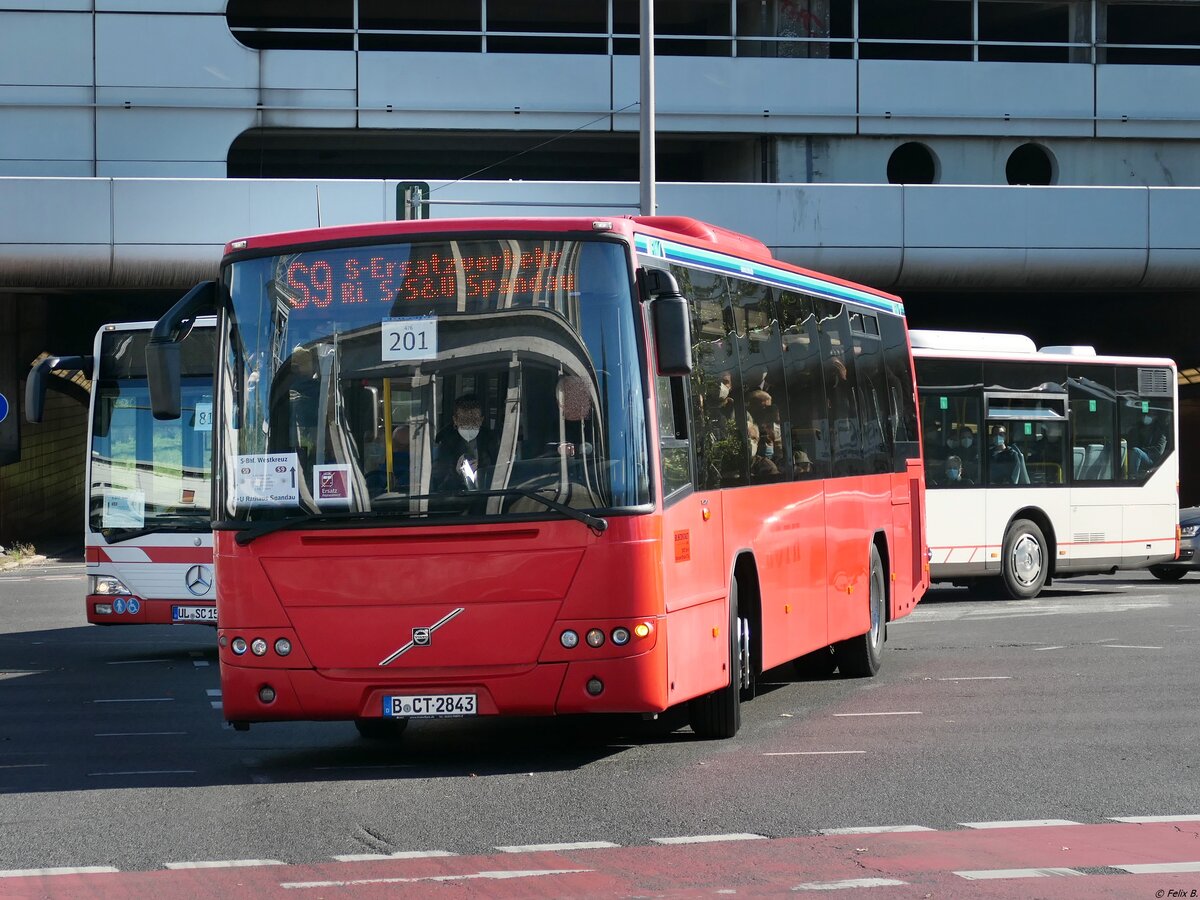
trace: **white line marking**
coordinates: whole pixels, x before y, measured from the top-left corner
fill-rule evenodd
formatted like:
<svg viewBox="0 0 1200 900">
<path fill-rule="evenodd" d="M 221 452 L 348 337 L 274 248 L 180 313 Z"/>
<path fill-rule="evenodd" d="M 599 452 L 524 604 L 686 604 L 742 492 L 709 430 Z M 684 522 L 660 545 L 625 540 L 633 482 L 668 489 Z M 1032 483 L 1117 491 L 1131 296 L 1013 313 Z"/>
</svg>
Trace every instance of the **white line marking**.
<svg viewBox="0 0 1200 900">
<path fill-rule="evenodd" d="M 207 689 L 206 692 L 207 696 L 212 697 L 218 697 L 222 696 L 222 692 L 220 688 L 216 689 Z"/>
<path fill-rule="evenodd" d="M 219 701 L 210 701 L 210 706 L 214 709 L 223 709 L 223 702 L 218 700 Z"/>
<path fill-rule="evenodd" d="M 766 839 L 763 835 L 744 833 L 723 834 L 656 838 L 651 840 L 656 843 L 669 845 L 737 841 Z"/>
<path fill-rule="evenodd" d="M 169 862 L 164 864 L 167 869 L 175 870 L 246 867 L 269 866 L 284 865 L 282 861 L 266 859 L 248 859 L 244 860 L 204 861 L 180 862 Z"/>
<path fill-rule="evenodd" d="M 818 833 L 822 835 L 850 835 L 918 832 L 929 832 L 935 829 L 917 825 L 900 825 L 898 826 L 871 826 L 824 829 L 819 829 Z"/>
<path fill-rule="evenodd" d="M 1161 646 L 1143 645 L 1131 645 L 1109 644 L 1104 644 L 1103 647 L 1111 649 L 1155 649 L 1153 650 L 1165 649 Z"/>
<path fill-rule="evenodd" d="M 991 870 L 972 870 L 954 871 L 955 874 L 967 880 L 988 880 L 1064 876 L 1082 876 L 1084 873 L 1068 868 L 1049 867 L 1051 868 L 1003 869 Z"/>
<path fill-rule="evenodd" d="M 375 884 L 394 884 L 426 882 L 447 882 L 480 879 L 488 879 L 497 880 L 571 874 L 591 873 L 595 870 L 583 869 L 564 869 L 560 870 L 490 871 L 459 875 L 448 875 L 400 878 L 383 878 L 342 881 L 292 882 L 279 883 L 282 889 L 300 889 L 355 886 Z"/>
<path fill-rule="evenodd" d="M 1043 820 L 1023 820 L 980 822 L 964 822 L 959 824 L 966 828 L 979 829 L 1018 828 L 1060 826 L 1079 825 L 1080 823 L 1071 820 L 1055 819 L 1045 819 Z"/>
<path fill-rule="evenodd" d="M 1156 823 L 1179 822 L 1200 822 L 1200 814 L 1191 814 L 1187 815 L 1136 816 L 1130 817 L 1109 817 L 1111 820 L 1126 823 Z"/>
<path fill-rule="evenodd" d="M 1064 645 L 1053 645 L 1055 646 L 1050 646 L 1035 648 L 1035 651 L 1048 651 L 1052 650 L 1065 649 Z"/>
<path fill-rule="evenodd" d="M 173 702 L 174 698 L 166 697 L 156 697 L 152 698 L 131 698 L 99 699 L 91 701 L 98 704 L 103 703 L 123 703 L 127 702 L 131 703 L 150 702 Z"/>
<path fill-rule="evenodd" d="M 791 888 L 792 891 L 826 891 L 861 888 L 904 885 L 908 883 L 902 880 L 883 878 L 863 878 L 829 882 L 815 882 L 799 884 Z"/>
<path fill-rule="evenodd" d="M 453 857 L 457 855 L 449 851 L 439 850 L 431 850 L 429 851 L 402 851 L 390 854 L 360 854 L 338 855 L 333 857 L 336 861 L 345 862 L 378 861 L 383 860 L 411 859 Z"/>
<path fill-rule="evenodd" d="M 555 843 L 508 846 L 498 846 L 494 849 L 507 853 L 514 853 L 552 851 L 558 851 L 617 848 L 621 845 L 605 841 L 593 841 L 589 842 Z"/>
<path fill-rule="evenodd" d="M 93 735 L 96 737 L 117 737 L 150 736 L 179 736 L 186 735 L 188 732 L 180 731 L 166 731 L 162 732 L 142 732 L 120 733 L 97 733 Z"/>
<path fill-rule="evenodd" d="M 861 717 L 884 716 L 917 715 L 921 715 L 922 711 L 891 711 L 889 712 L 873 712 L 851 713 L 836 713 L 832 715 L 835 717 Z"/>
<path fill-rule="evenodd" d="M 153 659 L 121 660 L 115 661 L 109 661 L 105 664 L 112 665 L 142 664 L 159 663 L 166 663 L 171 661 L 166 658 L 155 658 Z"/>
<path fill-rule="evenodd" d="M 129 771 L 94 772 L 88 773 L 89 777 L 126 776 L 161 775 L 195 774 L 195 770 L 133 770 Z"/>
<path fill-rule="evenodd" d="M 210 663 L 206 660 L 193 660 L 193 665 L 198 668 L 203 667 L 209 667 Z"/>
<path fill-rule="evenodd" d="M 1126 871 L 1132 874 L 1168 874 L 1194 872 L 1200 872 L 1200 862 L 1194 861 L 1190 862 L 1160 863 L 1117 865 L 1109 867 Z"/>
<path fill-rule="evenodd" d="M 791 756 L 814 755 L 832 755 L 855 754 L 865 754 L 866 750 L 827 750 L 825 751 L 800 751 L 778 752 L 764 752 L 763 756 Z"/>
<path fill-rule="evenodd" d="M 30 877 L 64 875 L 91 874 L 102 874 L 119 873 L 119 869 L 109 866 L 91 866 L 89 867 L 61 867 L 0 871 L 0 878 Z"/>
<path fill-rule="evenodd" d="M 7 765 L 0 765 L 0 769 L 17 769 L 41 767 L 45 767 L 49 764 L 9 764 Z"/>
<path fill-rule="evenodd" d="M 939 681 L 966 681 L 989 680 L 1011 680 L 1013 676 L 960 676 L 956 677 L 945 677 L 936 679 Z"/>
</svg>

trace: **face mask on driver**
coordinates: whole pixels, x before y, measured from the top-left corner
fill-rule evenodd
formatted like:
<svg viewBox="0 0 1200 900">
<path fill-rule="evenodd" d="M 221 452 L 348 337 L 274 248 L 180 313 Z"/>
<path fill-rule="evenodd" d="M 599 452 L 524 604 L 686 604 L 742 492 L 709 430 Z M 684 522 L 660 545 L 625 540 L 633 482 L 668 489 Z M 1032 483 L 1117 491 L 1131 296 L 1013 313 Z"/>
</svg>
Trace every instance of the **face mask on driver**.
<svg viewBox="0 0 1200 900">
<path fill-rule="evenodd" d="M 960 474 L 960 470 L 956 468 L 947 469 L 947 475 L 950 480 L 958 480 Z"/>
<path fill-rule="evenodd" d="M 468 443 L 476 439 L 480 431 L 480 427 L 459 427 L 457 430 L 461 437 Z"/>
</svg>

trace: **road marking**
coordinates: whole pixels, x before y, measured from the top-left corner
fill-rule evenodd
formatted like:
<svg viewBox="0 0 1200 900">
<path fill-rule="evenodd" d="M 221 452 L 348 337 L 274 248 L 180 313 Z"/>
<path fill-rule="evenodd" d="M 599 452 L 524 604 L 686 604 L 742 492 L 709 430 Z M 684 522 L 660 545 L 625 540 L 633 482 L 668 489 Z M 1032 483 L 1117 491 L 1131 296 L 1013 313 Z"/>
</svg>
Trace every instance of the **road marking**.
<svg viewBox="0 0 1200 900">
<path fill-rule="evenodd" d="M 112 665 L 140 664 L 161 663 L 166 663 L 172 661 L 166 658 L 156 658 L 154 659 L 120 660 L 118 661 L 109 661 L 105 664 Z"/>
<path fill-rule="evenodd" d="M 433 858 L 452 857 L 458 855 L 449 851 L 439 850 L 431 850 L 427 851 L 401 851 L 389 854 L 359 854 L 337 855 L 332 858 L 340 862 L 354 862 L 387 860 Z"/>
<path fill-rule="evenodd" d="M 187 734 L 187 732 L 181 731 L 166 731 L 162 732 L 142 732 L 120 733 L 97 733 L 93 735 L 96 737 L 106 737 L 161 736 L 182 736 Z"/>
<path fill-rule="evenodd" d="M 428 882 L 448 882 L 481 879 L 499 880 L 573 874 L 591 873 L 595 870 L 583 869 L 563 869 L 559 870 L 485 871 L 470 874 L 429 876 L 401 878 L 383 878 L 337 881 L 297 882 L 279 883 L 282 889 L 301 889 L 358 886 L 377 884 L 394 884 Z"/>
<path fill-rule="evenodd" d="M 6 870 L 0 871 L 0 878 L 32 877 L 64 875 L 95 874 L 103 874 L 120 873 L 118 868 L 109 866 L 90 866 L 88 867 L 61 867 L 15 870 Z"/>
<path fill-rule="evenodd" d="M 203 667 L 209 667 L 210 663 L 206 660 L 193 660 L 193 665 L 198 668 Z"/>
<path fill-rule="evenodd" d="M 817 830 L 819 835 L 858 835 L 892 833 L 923 832 L 929 832 L 935 829 L 917 825 L 901 825 L 897 826 L 873 826 L 821 829 Z"/>
<path fill-rule="evenodd" d="M 945 677 L 936 679 L 939 681 L 966 681 L 989 680 L 1011 680 L 1013 676 L 959 676 L 955 677 Z"/>
<path fill-rule="evenodd" d="M 222 692 L 220 688 L 216 689 L 207 689 L 206 692 L 207 696 L 212 697 L 218 697 L 222 696 Z"/>
<path fill-rule="evenodd" d="M 763 835 L 744 833 L 723 834 L 656 838 L 652 839 L 655 843 L 669 845 L 738 841 L 766 839 Z"/>
<path fill-rule="evenodd" d="M 1082 824 L 1074 821 L 1059 819 L 1045 819 L 1043 820 L 1024 820 L 977 822 L 964 822 L 959 824 L 966 828 L 979 829 L 1016 828 L 1059 826 L 1077 825 Z"/>
<path fill-rule="evenodd" d="M 1113 821 L 1128 823 L 1156 823 L 1179 822 L 1200 822 L 1200 814 L 1191 814 L 1189 815 L 1170 815 L 1148 816 L 1118 817 L 1108 817 Z"/>
<path fill-rule="evenodd" d="M 1049 868 L 1003 869 L 991 870 L 970 870 L 956 871 L 953 873 L 967 880 L 989 880 L 1046 877 L 1061 876 L 1082 876 L 1084 873 L 1068 868 L 1051 867 Z"/>
<path fill-rule="evenodd" d="M 832 715 L 835 717 L 861 717 L 884 716 L 921 715 L 922 711 L 892 711 L 888 712 L 873 712 L 851 713 L 836 713 Z"/>
<path fill-rule="evenodd" d="M 804 751 L 772 752 L 764 752 L 763 756 L 790 756 L 813 755 L 836 755 L 859 754 L 865 754 L 866 750 L 825 750 L 823 751 Z"/>
<path fill-rule="evenodd" d="M 210 706 L 214 709 L 223 709 L 223 702 L 219 700 L 215 701 L 210 701 Z"/>
<path fill-rule="evenodd" d="M 619 848 L 620 844 L 604 841 L 552 843 L 542 844 L 507 846 L 496 846 L 496 850 L 507 853 L 544 852 L 595 849 L 604 849 Z"/>
<path fill-rule="evenodd" d="M 902 880 L 883 878 L 862 878 L 828 882 L 813 882 L 800 884 L 791 888 L 792 891 L 827 891 L 860 888 L 904 885 L 908 883 Z"/>
<path fill-rule="evenodd" d="M 1050 646 L 1035 648 L 1035 651 L 1048 651 L 1052 650 L 1065 649 L 1064 645 L 1054 645 Z"/>
<path fill-rule="evenodd" d="M 123 703 L 127 702 L 131 703 L 150 702 L 173 702 L 174 698 L 168 697 L 156 697 L 152 698 L 129 698 L 101 699 L 93 700 L 94 703 Z"/>
<path fill-rule="evenodd" d="M 19 769 L 41 767 L 45 767 L 49 764 L 16 764 L 0 765 L 0 769 Z"/>
<path fill-rule="evenodd" d="M 133 770 L 129 771 L 94 772 L 88 773 L 89 777 L 128 776 L 163 775 L 195 774 L 195 770 Z"/>
<path fill-rule="evenodd" d="M 1151 649 L 1158 650 L 1165 649 L 1161 646 L 1143 645 L 1131 645 L 1109 644 L 1104 644 L 1103 647 L 1111 649 Z"/>
<path fill-rule="evenodd" d="M 1134 874 L 1169 874 L 1195 872 L 1200 872 L 1200 862 L 1193 861 L 1189 862 L 1114 865 L 1109 868 L 1119 869 Z"/>
<path fill-rule="evenodd" d="M 267 859 L 246 859 L 244 860 L 205 861 L 177 862 L 169 862 L 164 864 L 166 869 L 177 870 L 248 867 L 285 865 L 282 861 Z"/>
</svg>

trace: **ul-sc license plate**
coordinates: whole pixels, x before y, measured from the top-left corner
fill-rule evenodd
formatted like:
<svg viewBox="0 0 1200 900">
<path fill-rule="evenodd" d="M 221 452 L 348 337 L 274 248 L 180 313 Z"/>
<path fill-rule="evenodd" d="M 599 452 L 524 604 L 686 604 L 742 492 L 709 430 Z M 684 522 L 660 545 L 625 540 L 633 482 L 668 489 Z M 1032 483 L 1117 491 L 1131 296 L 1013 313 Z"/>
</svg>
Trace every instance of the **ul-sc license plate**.
<svg viewBox="0 0 1200 900">
<path fill-rule="evenodd" d="M 384 696 L 383 715 L 387 717 L 437 717 L 470 716 L 477 714 L 476 694 L 437 694 L 431 695 L 397 696 Z"/>
<path fill-rule="evenodd" d="M 172 622 L 194 622 L 215 624 L 217 620 L 217 611 L 215 606 L 172 606 Z"/>
</svg>

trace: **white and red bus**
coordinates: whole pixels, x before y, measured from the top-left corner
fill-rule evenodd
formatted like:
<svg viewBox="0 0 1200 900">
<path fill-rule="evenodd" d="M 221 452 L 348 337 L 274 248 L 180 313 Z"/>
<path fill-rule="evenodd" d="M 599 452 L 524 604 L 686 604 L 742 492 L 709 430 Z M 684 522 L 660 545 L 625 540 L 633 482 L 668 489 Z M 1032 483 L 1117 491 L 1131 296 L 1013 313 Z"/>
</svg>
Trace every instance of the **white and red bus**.
<svg viewBox="0 0 1200 900">
<path fill-rule="evenodd" d="M 150 409 L 145 350 L 154 322 L 110 324 L 99 329 L 91 357 L 48 357 L 35 364 L 26 385 L 26 416 L 32 423 L 42 420 L 44 394 L 55 372 L 82 371 L 91 384 L 88 424 L 84 528 L 88 586 L 86 613 L 88 622 L 100 625 L 191 623 L 217 625 L 210 522 L 214 340 L 214 319 L 202 320 L 181 343 L 180 385 L 184 415 L 173 421 L 155 421 Z"/>
<path fill-rule="evenodd" d="M 1000 589 L 1013 600 L 1035 597 L 1052 578 L 1148 567 L 1174 559 L 1178 548 L 1177 375 L 1170 359 L 1097 355 L 1091 346 L 1038 347 L 1024 335 L 914 330 L 911 335 L 918 378 L 927 472 L 929 537 L 932 580 Z"/>
<path fill-rule="evenodd" d="M 219 315 L 214 526 L 223 712 L 236 728 L 271 720 L 354 720 L 365 736 L 396 733 L 415 716 L 657 713 L 688 702 L 692 729 L 702 737 L 731 737 L 740 726 L 740 703 L 763 671 L 800 657 L 854 677 L 878 670 L 888 621 L 911 612 L 927 585 L 916 395 L 902 304 L 893 296 L 782 264 L 758 241 L 688 219 L 664 218 L 426 220 L 328 228 L 238 240 L 227 245 L 219 281 L 199 285 L 158 322 L 148 353 L 155 415 L 179 414 L 174 377 L 180 323 L 215 307 Z"/>
</svg>

